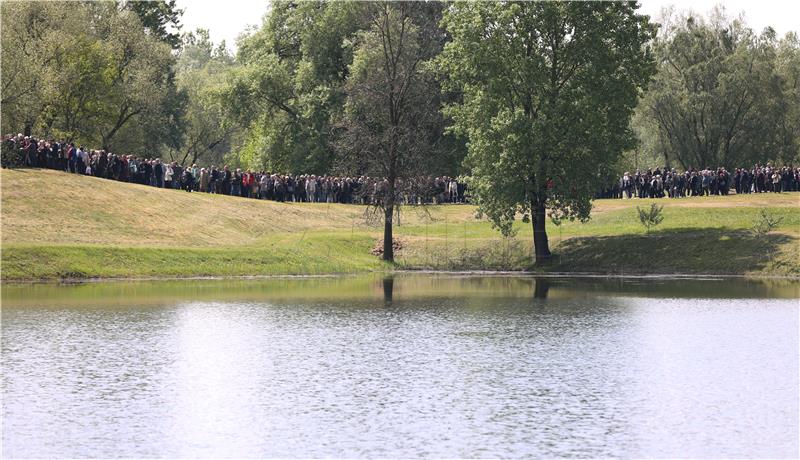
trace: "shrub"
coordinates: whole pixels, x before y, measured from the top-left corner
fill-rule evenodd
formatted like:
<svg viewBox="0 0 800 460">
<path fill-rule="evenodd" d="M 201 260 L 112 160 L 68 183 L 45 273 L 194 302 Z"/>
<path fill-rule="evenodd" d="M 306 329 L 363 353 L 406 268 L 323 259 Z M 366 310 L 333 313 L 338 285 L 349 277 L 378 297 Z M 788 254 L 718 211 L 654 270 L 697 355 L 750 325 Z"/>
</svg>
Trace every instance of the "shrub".
<svg viewBox="0 0 800 460">
<path fill-rule="evenodd" d="M 773 230 L 778 227 L 782 220 L 782 218 L 778 218 L 769 213 L 766 208 L 762 208 L 752 227 L 752 233 L 756 238 L 760 238 L 766 235 Z"/>
<path fill-rule="evenodd" d="M 640 223 L 645 227 L 647 233 L 649 234 L 651 228 L 660 224 L 664 218 L 662 214 L 663 206 L 660 206 L 655 203 L 651 203 L 650 209 L 641 209 L 637 206 Z"/>
</svg>

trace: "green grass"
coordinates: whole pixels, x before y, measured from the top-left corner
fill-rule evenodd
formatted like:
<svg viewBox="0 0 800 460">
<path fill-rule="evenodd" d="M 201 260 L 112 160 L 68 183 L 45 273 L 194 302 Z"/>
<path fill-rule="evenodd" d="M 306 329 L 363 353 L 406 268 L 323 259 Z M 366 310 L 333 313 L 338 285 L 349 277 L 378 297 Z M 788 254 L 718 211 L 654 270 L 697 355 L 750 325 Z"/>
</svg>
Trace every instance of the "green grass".
<svg viewBox="0 0 800 460">
<path fill-rule="evenodd" d="M 208 248 L 177 247 L 173 248 L 151 248 L 84 245 L 9 245 L 3 248 L 3 279 L 158 277 L 227 276 L 350 273 L 384 270 L 390 267 L 363 249 L 372 243 L 372 239 L 363 235 L 353 239 L 329 236 L 314 235 L 294 244 Z"/>
<path fill-rule="evenodd" d="M 7 280 L 86 278 L 223 276 L 349 273 L 402 269 L 477 270 L 528 270 L 572 273 L 581 272 L 615 274 L 726 274 L 768 276 L 800 276 L 800 193 L 656 200 L 664 206 L 664 223 L 647 236 L 637 219 L 636 206 L 649 206 L 650 200 L 604 200 L 596 202 L 591 219 L 587 223 L 565 222 L 559 227 L 547 223 L 553 258 L 550 265 L 542 269 L 532 266 L 530 224 L 517 223 L 515 237 L 503 238 L 484 220 L 475 219 L 473 206 L 406 207 L 394 232 L 404 248 L 396 254 L 397 265 L 388 265 L 370 253 L 381 237 L 381 227 L 367 225 L 362 206 L 315 204 L 289 204 L 159 189 L 43 170 L 3 170 L 0 176 L 2 184 L 2 279 Z M 763 207 L 782 220 L 780 226 L 766 238 L 757 239 L 748 231 Z"/>
</svg>

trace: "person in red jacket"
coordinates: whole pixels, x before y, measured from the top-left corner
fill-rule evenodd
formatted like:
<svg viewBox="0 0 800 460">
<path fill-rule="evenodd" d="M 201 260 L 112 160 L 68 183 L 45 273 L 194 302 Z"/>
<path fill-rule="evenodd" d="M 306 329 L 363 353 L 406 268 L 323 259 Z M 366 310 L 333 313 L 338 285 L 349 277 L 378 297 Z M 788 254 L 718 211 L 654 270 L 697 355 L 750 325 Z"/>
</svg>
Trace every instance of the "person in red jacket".
<svg viewBox="0 0 800 460">
<path fill-rule="evenodd" d="M 250 197 L 250 193 L 252 186 L 254 178 L 252 172 L 248 168 L 247 172 L 242 175 L 242 185 L 241 196 L 246 197 Z"/>
</svg>

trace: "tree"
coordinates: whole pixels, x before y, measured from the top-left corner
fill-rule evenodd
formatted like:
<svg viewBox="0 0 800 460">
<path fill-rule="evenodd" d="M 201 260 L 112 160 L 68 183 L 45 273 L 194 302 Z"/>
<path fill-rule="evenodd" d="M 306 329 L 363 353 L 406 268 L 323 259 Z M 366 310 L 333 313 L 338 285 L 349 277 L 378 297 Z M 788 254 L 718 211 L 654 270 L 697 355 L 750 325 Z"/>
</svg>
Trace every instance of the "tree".
<svg viewBox="0 0 800 460">
<path fill-rule="evenodd" d="M 781 161 L 785 164 L 797 163 L 800 159 L 800 40 L 795 32 L 789 32 L 777 44 L 776 54 L 775 73 L 772 79 L 772 96 L 769 101 L 771 106 L 770 113 L 774 115 L 772 124 L 768 121 L 759 126 L 761 132 L 768 131 L 774 141 L 772 147 L 767 150 L 773 154 L 771 160 Z"/>
<path fill-rule="evenodd" d="M 548 208 L 552 219 L 588 219 L 591 207 L 590 201 L 604 172 L 635 142 L 628 125 L 639 94 L 653 73 L 654 63 L 647 45 L 654 37 L 656 29 L 647 16 L 636 14 L 637 5 L 632 2 L 475 2 L 454 5 L 445 15 L 444 24 L 452 39 L 437 60 L 438 70 L 446 77 L 445 88 L 463 90 L 463 102 L 448 105 L 447 113 L 454 118 L 456 132 L 468 139 L 467 165 L 472 169 L 467 183 L 480 209 L 505 236 L 512 232 L 514 219 L 520 213 L 524 222 L 532 221 L 536 263 L 541 264 L 548 260 L 550 253 L 545 224 Z"/>
<path fill-rule="evenodd" d="M 115 142 L 116 137 L 127 127 L 142 120 L 156 120 L 160 121 L 150 126 L 158 129 L 155 133 L 138 130 L 137 134 L 161 139 L 167 137 L 160 128 L 176 124 L 170 109 L 180 112 L 181 108 L 172 106 L 170 98 L 176 98 L 173 66 L 174 60 L 169 47 L 157 38 L 145 33 L 137 15 L 125 10 L 120 10 L 112 3 L 91 4 L 94 27 L 92 47 L 102 55 L 99 66 L 78 75 L 92 79 L 94 83 L 91 88 L 85 88 L 77 94 L 78 98 L 89 96 L 89 102 L 86 106 L 88 118 L 77 130 L 99 141 L 104 150 L 116 149 L 130 146 Z M 89 47 L 81 49 L 75 61 L 79 63 Z M 64 106 L 63 111 L 71 111 L 70 106 Z"/>
<path fill-rule="evenodd" d="M 664 217 L 662 213 L 664 206 L 660 206 L 656 203 L 652 203 L 649 209 L 642 209 L 637 206 L 637 211 L 640 222 L 645 228 L 647 233 L 649 234 L 651 228 L 657 226 L 662 222 Z"/>
<path fill-rule="evenodd" d="M 181 37 L 179 33 L 181 26 L 180 21 L 183 14 L 184 10 L 177 8 L 176 0 L 135 0 L 126 2 L 125 6 L 136 14 L 139 18 L 144 28 L 147 33 L 168 44 L 174 49 L 178 49 L 181 44 Z"/>
<path fill-rule="evenodd" d="M 658 71 L 637 112 L 637 122 L 643 142 L 651 152 L 655 151 L 669 163 L 674 161 L 684 167 L 738 167 L 750 162 L 764 162 L 782 157 L 786 162 L 797 157 L 798 133 L 792 116 L 800 102 L 793 82 L 797 81 L 796 66 L 782 64 L 788 61 L 796 63 L 799 49 L 793 34 L 779 42 L 770 27 L 757 36 L 741 19 L 731 19 L 719 8 L 712 11 L 708 20 L 690 14 L 670 15 L 663 21 L 670 26 L 663 29 L 654 45 Z"/>
<path fill-rule="evenodd" d="M 342 117 L 346 95 L 346 84 L 351 75 L 351 66 L 361 33 L 370 29 L 376 5 L 363 2 L 273 1 L 263 26 L 240 42 L 236 61 L 241 65 L 232 73 L 226 94 L 239 124 L 245 127 L 244 143 L 237 153 L 242 163 L 275 171 L 325 174 L 342 165 L 336 147 L 338 122 Z M 455 173 L 465 153 L 464 141 L 445 133 L 446 119 L 436 112 L 441 101 L 457 98 L 457 91 L 445 93 L 436 90 L 432 95 L 430 123 L 420 131 L 422 136 L 434 139 L 437 151 L 435 167 L 436 171 Z M 428 55 L 437 55 L 448 36 L 438 23 L 447 4 L 442 2 L 419 2 L 408 12 L 417 29 L 420 44 Z"/>
<path fill-rule="evenodd" d="M 201 157 L 205 162 L 214 163 L 222 161 L 225 152 L 229 150 L 231 137 L 236 128 L 228 113 L 227 102 L 223 96 L 225 75 L 233 67 L 233 58 L 228 53 L 224 46 L 214 46 L 206 29 L 198 29 L 197 31 L 184 34 L 176 65 L 177 71 L 177 83 L 179 90 L 186 94 L 187 100 L 186 109 L 182 119 L 183 123 L 182 138 L 178 148 L 169 149 L 168 153 L 171 159 L 182 164 L 195 164 Z"/>
<path fill-rule="evenodd" d="M 183 97 L 176 89 L 172 67 L 174 60 L 169 46 L 145 31 L 137 15 L 113 2 L 72 2 L 68 3 L 10 2 L 3 4 L 3 97 L 2 104 L 3 126 L 15 130 L 22 126 L 39 136 L 55 136 L 94 146 L 141 152 L 179 141 L 180 118 L 183 108 Z M 11 11 L 6 10 L 8 4 L 13 5 Z"/>
<path fill-rule="evenodd" d="M 384 213 L 383 260 L 393 261 L 393 219 L 400 183 L 407 185 L 424 171 L 423 166 L 432 151 L 433 141 L 425 135 L 428 124 L 437 117 L 436 106 L 431 105 L 438 93 L 438 87 L 432 79 L 422 71 L 423 63 L 432 58 L 431 49 L 423 45 L 420 29 L 411 18 L 415 10 L 426 5 L 409 2 L 369 4 L 370 28 L 359 35 L 349 78 L 345 86 L 347 97 L 345 112 L 340 125 L 342 130 L 339 144 L 343 157 L 351 159 L 357 169 L 383 179 L 379 184 L 376 204 Z"/>
<path fill-rule="evenodd" d="M 331 119 L 334 112 L 340 111 L 344 103 L 342 89 L 352 57 L 351 41 L 362 27 L 360 12 L 366 4 L 350 2 L 306 2 L 274 1 L 262 28 L 240 42 L 236 60 L 242 64 L 232 74 L 225 94 L 239 123 L 247 128 L 246 140 L 242 154 L 253 167 L 260 166 L 274 171 L 323 173 L 329 171 L 333 163 L 334 153 L 331 141 Z"/>
<path fill-rule="evenodd" d="M 26 135 L 30 135 L 36 124 L 40 121 L 42 105 L 46 102 L 44 91 L 52 77 L 55 61 L 80 43 L 77 38 L 84 19 L 80 9 L 65 8 L 62 4 L 52 2 L 13 2 L 9 1 L 0 3 L 2 25 L 0 29 L 2 48 L 0 55 L 2 62 L 2 91 L 0 91 L 0 106 L 2 110 L 2 127 L 3 133 L 24 129 Z"/>
</svg>

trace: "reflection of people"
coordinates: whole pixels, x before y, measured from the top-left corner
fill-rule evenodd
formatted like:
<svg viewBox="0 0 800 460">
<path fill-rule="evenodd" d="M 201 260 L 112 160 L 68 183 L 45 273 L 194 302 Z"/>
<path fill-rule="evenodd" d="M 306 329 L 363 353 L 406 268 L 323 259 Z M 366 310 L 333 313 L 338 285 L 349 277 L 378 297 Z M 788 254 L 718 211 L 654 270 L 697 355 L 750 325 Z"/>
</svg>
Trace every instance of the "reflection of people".
<svg viewBox="0 0 800 460">
<path fill-rule="evenodd" d="M 534 298 L 539 299 L 547 299 L 550 286 L 550 281 L 546 278 L 535 277 L 534 281 L 535 285 L 534 286 Z"/>
<path fill-rule="evenodd" d="M 390 276 L 383 279 L 383 285 L 384 301 L 388 303 L 392 303 L 393 292 L 393 288 L 394 278 Z"/>
</svg>

